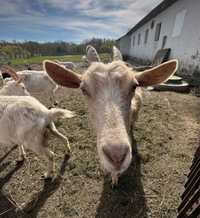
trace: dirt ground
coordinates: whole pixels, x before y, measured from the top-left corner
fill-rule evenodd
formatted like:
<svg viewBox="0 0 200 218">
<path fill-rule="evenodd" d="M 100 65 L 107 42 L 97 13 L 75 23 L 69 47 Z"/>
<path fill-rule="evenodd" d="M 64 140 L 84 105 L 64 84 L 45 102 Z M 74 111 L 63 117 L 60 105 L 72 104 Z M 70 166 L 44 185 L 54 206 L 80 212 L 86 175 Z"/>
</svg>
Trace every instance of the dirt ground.
<svg viewBox="0 0 200 218">
<path fill-rule="evenodd" d="M 28 152 L 28 159 L 21 165 L 16 165 L 16 161 L 18 152 L 16 148 L 1 147 L 0 152 L 0 218 L 36 217 L 41 218 L 62 218 L 66 217 L 77 218 L 165 218 L 171 218 L 176 217 L 176 211 L 180 201 L 180 196 L 183 191 L 183 187 L 195 151 L 199 143 L 200 105 L 200 99 L 190 94 L 181 94 L 170 92 L 153 92 L 145 91 L 142 109 L 134 133 L 135 141 L 134 146 L 138 149 L 138 153 L 134 155 L 133 162 L 126 174 L 121 177 L 118 188 L 112 189 L 109 178 L 103 176 L 100 169 L 96 149 L 96 141 L 95 135 L 90 126 L 86 107 L 84 100 L 79 91 L 66 89 L 62 88 L 57 95 L 60 107 L 69 109 L 75 111 L 77 116 L 69 120 L 60 120 L 55 123 L 58 129 L 68 136 L 73 152 L 72 156 L 69 160 L 65 154 L 64 146 L 61 141 L 51 137 L 50 143 L 52 148 L 56 154 L 55 162 L 56 168 L 56 175 L 53 181 L 46 182 L 41 179 L 47 164 L 44 160 L 40 160 L 35 154 Z M 39 99 L 46 103 L 44 97 Z"/>
</svg>

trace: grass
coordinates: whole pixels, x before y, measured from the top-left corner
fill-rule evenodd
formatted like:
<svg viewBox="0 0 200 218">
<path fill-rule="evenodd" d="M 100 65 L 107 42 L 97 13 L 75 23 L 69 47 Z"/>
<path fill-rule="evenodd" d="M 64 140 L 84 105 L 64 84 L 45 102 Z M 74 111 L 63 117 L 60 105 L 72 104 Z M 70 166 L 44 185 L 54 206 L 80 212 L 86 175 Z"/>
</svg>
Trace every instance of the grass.
<svg viewBox="0 0 200 218">
<path fill-rule="evenodd" d="M 56 56 L 38 56 L 25 59 L 12 59 L 11 62 L 12 65 L 17 65 L 32 64 L 36 64 L 40 63 L 44 60 L 52 60 L 67 61 L 76 62 L 80 62 L 83 55 L 79 54 L 81 55 L 72 55 Z M 109 58 L 109 54 L 103 53 L 104 54 L 100 54 L 100 56 L 103 61 L 108 59 Z"/>
</svg>

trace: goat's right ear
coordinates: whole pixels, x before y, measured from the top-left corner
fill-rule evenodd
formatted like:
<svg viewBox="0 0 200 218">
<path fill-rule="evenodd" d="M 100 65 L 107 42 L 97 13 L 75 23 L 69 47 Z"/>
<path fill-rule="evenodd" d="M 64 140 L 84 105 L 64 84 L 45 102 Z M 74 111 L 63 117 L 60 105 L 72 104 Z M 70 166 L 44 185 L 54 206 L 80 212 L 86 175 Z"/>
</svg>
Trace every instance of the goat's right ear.
<svg viewBox="0 0 200 218">
<path fill-rule="evenodd" d="M 178 65 L 178 60 L 176 59 L 171 59 L 173 60 L 168 61 L 157 66 L 153 68 L 149 69 L 137 74 L 136 75 L 135 77 L 139 84 L 139 86 L 145 86 L 143 87 L 156 85 L 162 83 L 166 81 L 177 71 Z"/>
<path fill-rule="evenodd" d="M 44 69 L 51 78 L 59 85 L 64 86 L 70 88 L 79 88 L 81 81 L 81 76 L 78 74 L 69 69 L 65 68 L 54 62 L 53 61 L 45 60 L 44 62 L 43 60 L 43 65 Z"/>
</svg>

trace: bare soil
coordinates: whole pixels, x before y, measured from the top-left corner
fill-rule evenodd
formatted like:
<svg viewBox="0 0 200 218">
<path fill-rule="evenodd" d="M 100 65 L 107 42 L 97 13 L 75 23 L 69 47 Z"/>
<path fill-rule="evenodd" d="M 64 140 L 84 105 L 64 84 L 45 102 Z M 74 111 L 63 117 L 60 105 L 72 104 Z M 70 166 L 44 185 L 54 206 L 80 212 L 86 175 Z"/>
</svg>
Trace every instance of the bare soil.
<svg viewBox="0 0 200 218">
<path fill-rule="evenodd" d="M 29 158 L 21 165 L 17 165 L 15 161 L 19 150 L 1 146 L 0 151 L 0 218 L 36 217 L 41 218 L 62 218 L 66 217 L 77 218 L 152 218 L 172 218 L 176 216 L 181 194 L 192 159 L 199 142 L 200 108 L 200 99 L 190 94 L 181 94 L 170 92 L 151 92 L 145 91 L 142 109 L 133 134 L 135 139 L 134 147 L 138 151 L 134 155 L 133 162 L 129 169 L 121 178 L 118 187 L 113 189 L 111 186 L 109 178 L 103 176 L 100 169 L 96 149 L 96 140 L 95 135 L 89 124 L 87 109 L 84 100 L 79 91 L 62 88 L 57 96 L 59 103 L 59 107 L 70 109 L 76 112 L 77 116 L 69 120 L 60 120 L 56 122 L 58 129 L 68 136 L 73 152 L 69 160 L 65 153 L 65 148 L 62 142 L 52 137 L 50 140 L 51 147 L 56 154 L 55 162 L 56 168 L 56 174 L 53 181 L 45 181 L 40 179 L 46 168 L 46 162 L 29 151 L 27 157 Z M 45 103 L 45 96 L 38 96 L 41 101 Z"/>
</svg>

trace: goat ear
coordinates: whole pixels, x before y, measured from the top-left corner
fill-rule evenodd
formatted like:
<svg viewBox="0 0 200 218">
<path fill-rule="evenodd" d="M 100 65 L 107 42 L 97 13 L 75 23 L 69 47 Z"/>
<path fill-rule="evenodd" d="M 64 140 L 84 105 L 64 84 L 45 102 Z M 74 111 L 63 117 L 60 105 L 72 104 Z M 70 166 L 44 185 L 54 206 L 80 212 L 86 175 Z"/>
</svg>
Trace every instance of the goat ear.
<svg viewBox="0 0 200 218">
<path fill-rule="evenodd" d="M 136 74 L 136 76 L 135 77 L 139 84 L 139 86 L 150 86 L 162 83 L 166 81 L 177 71 L 178 67 L 178 61 L 177 59 L 173 59 L 157 66 L 151 69 L 143 71 L 143 72 Z"/>
<path fill-rule="evenodd" d="M 46 60 L 43 62 L 43 66 L 48 75 L 58 84 L 62 86 L 64 86 L 70 88 L 79 88 L 81 81 L 81 76 L 73 71 L 67 68 L 65 68 L 54 62 L 52 61 Z"/>
<path fill-rule="evenodd" d="M 101 62 L 100 56 L 99 55 L 94 47 L 90 45 L 89 44 L 86 48 L 86 56 L 88 60 L 90 63 L 95 62 Z"/>
<path fill-rule="evenodd" d="M 19 84 L 25 80 L 26 76 L 27 75 L 19 75 L 19 77 L 17 81 L 16 80 L 17 84 Z"/>
<path fill-rule="evenodd" d="M 122 60 L 123 60 L 122 54 L 121 53 L 119 49 L 115 46 L 113 46 L 113 61 Z"/>
</svg>

